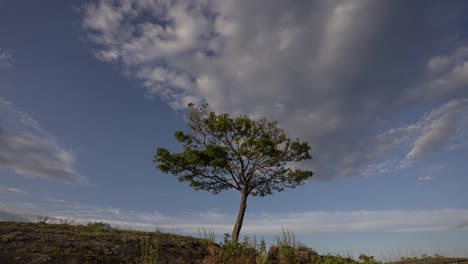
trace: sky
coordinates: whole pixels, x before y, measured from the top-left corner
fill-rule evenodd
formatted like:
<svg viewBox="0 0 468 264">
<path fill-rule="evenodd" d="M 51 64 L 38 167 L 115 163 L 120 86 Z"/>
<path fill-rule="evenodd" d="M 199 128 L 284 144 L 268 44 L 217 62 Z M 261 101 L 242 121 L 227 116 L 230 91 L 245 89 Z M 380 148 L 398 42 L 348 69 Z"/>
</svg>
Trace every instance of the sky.
<svg viewBox="0 0 468 264">
<path fill-rule="evenodd" d="M 468 164 L 468 19 L 465 1 L 379 1 L 365 0 L 331 1 L 231 0 L 116 0 L 60 1 L 0 0 L 0 220 L 34 221 L 38 216 L 73 219 L 78 223 L 104 221 L 121 228 L 164 231 L 198 236 L 198 227 L 214 230 L 219 240 L 232 230 L 239 206 L 240 194 L 234 190 L 215 195 L 193 189 L 173 176 L 156 171 L 153 156 L 157 147 L 181 151 L 173 132 L 186 129 L 185 109 L 188 103 L 208 103 L 212 111 L 277 121 L 288 136 L 309 142 L 313 159 L 298 165 L 316 173 L 304 186 L 262 198 L 250 197 L 241 235 L 263 236 L 270 242 L 284 228 L 294 231 L 298 240 L 320 252 L 366 253 L 389 257 L 419 253 L 443 253 L 447 255 L 468 255 Z"/>
</svg>

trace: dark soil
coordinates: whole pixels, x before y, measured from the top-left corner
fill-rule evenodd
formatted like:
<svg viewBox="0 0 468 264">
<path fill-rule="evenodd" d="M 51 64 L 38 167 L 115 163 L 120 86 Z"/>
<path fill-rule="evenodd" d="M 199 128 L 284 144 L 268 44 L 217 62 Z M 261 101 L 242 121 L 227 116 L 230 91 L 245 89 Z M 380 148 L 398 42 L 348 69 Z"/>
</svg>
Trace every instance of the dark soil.
<svg viewBox="0 0 468 264">
<path fill-rule="evenodd" d="M 209 255 L 208 244 L 204 240 L 191 237 L 155 232 L 144 232 L 116 230 L 104 225 L 85 226 L 10 222 L 0 222 L 0 263 L 27 263 L 31 264 L 52 263 L 75 263 L 79 264 L 92 263 L 159 263 L 202 263 L 203 259 Z"/>
<path fill-rule="evenodd" d="M 91 263 L 116 264 L 120 263 L 167 264 L 187 263 L 202 264 L 221 263 L 213 256 L 219 247 L 206 240 L 185 236 L 155 232 L 125 231 L 112 228 L 107 224 L 99 223 L 86 226 L 63 224 L 29 223 L 17 222 L 0 222 L 0 264 L 48 264 L 71 263 L 82 264 Z M 390 264 L 468 264 L 468 259 L 428 258 L 426 259 L 397 261 Z M 318 254 L 311 250 L 299 251 L 295 252 L 300 258 L 299 263 L 310 263 L 311 253 Z M 267 263 L 278 263 L 276 250 L 270 250 Z M 254 259 L 247 263 L 256 263 Z M 350 260 L 346 263 L 358 263 Z M 237 256 L 232 259 L 236 263 Z"/>
<path fill-rule="evenodd" d="M 468 259 L 464 258 L 425 258 L 427 259 L 411 260 L 406 260 L 395 262 L 390 263 L 392 264 L 468 264 Z"/>
</svg>

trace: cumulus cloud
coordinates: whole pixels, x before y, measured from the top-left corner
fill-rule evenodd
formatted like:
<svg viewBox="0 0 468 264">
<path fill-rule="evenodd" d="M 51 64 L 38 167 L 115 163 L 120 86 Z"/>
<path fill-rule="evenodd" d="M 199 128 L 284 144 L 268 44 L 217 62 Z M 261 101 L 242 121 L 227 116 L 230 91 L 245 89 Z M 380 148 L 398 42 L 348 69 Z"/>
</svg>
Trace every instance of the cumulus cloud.
<svg viewBox="0 0 468 264">
<path fill-rule="evenodd" d="M 306 166 L 313 168 L 318 178 L 325 179 L 338 176 L 361 175 L 361 171 L 373 167 L 381 171 L 389 171 L 392 166 L 398 166 L 401 156 L 387 162 L 376 159 L 375 153 L 383 155 L 395 146 L 387 143 L 396 139 L 391 134 L 408 133 L 420 138 L 407 159 L 412 160 L 441 149 L 446 139 L 453 135 L 447 128 L 456 126 L 456 116 L 450 121 L 440 120 L 430 128 L 399 128 L 395 124 L 396 117 L 389 113 L 397 111 L 402 113 L 412 107 L 429 101 L 444 104 L 435 94 L 443 90 L 444 100 L 452 100 L 454 95 L 468 95 L 464 89 L 466 61 L 462 44 L 453 40 L 453 36 L 463 25 L 461 8 L 454 2 L 440 4 L 367 1 L 276 1 L 221 0 L 177 1 L 153 0 L 144 1 L 128 0 L 98 0 L 84 5 L 82 25 L 92 42 L 96 44 L 93 51 L 100 60 L 120 65 L 123 71 L 140 80 L 148 95 L 161 97 L 176 109 L 183 109 L 188 102 L 208 102 L 212 110 L 277 120 L 290 135 L 307 140 L 312 144 L 314 161 Z M 382 131 L 390 131 L 395 130 L 385 137 L 378 137 Z M 412 96 L 420 91 L 426 91 L 427 96 Z M 422 134 L 421 130 L 437 132 Z M 447 54 L 440 54 L 448 49 L 452 50 Z"/>
<path fill-rule="evenodd" d="M 0 97 L 0 166 L 15 171 L 16 173 L 36 177 L 59 180 L 69 183 L 83 182 L 86 180 L 75 170 L 74 165 L 76 160 L 73 153 L 57 144 L 55 140 L 44 130 L 36 120 L 27 113 L 17 108 L 12 102 Z"/>
<path fill-rule="evenodd" d="M 260 233 L 267 235 L 277 234 L 284 227 L 298 231 L 302 234 L 343 232 L 366 232 L 370 231 L 385 232 L 429 232 L 453 230 L 457 227 L 461 227 L 468 217 L 468 210 L 460 209 L 440 209 L 427 211 L 395 210 L 359 211 L 310 211 L 294 213 L 274 213 L 254 212 L 247 214 L 243 228 L 243 233 L 248 234 Z M 30 214 L 44 215 L 58 219 L 72 219 L 77 223 L 97 222 L 102 221 L 121 228 L 131 228 L 140 230 L 153 231 L 156 227 L 179 233 L 194 234 L 198 233 L 198 228 L 203 227 L 213 229 L 217 234 L 231 233 L 235 215 L 226 214 L 214 209 L 203 212 L 185 212 L 174 215 L 169 215 L 156 212 L 137 212 L 108 207 L 102 207 L 66 201 L 41 204 L 22 203 L 10 204 L 0 204 L 0 210 L 7 212 L 11 211 L 14 215 Z"/>
</svg>

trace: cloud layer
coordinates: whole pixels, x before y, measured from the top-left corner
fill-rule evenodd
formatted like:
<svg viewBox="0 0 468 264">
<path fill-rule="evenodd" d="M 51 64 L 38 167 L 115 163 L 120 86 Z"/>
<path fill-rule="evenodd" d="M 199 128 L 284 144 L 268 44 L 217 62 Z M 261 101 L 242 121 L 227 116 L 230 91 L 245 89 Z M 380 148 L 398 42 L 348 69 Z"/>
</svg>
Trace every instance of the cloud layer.
<svg viewBox="0 0 468 264">
<path fill-rule="evenodd" d="M 99 60 L 119 64 L 124 72 L 141 81 L 148 95 L 161 97 L 176 109 L 182 109 L 190 102 L 208 102 L 213 110 L 237 114 L 249 114 L 254 117 L 266 117 L 277 121 L 293 136 L 302 138 L 312 143 L 315 160 L 310 164 L 319 179 L 325 179 L 333 177 L 378 174 L 409 166 L 427 154 L 447 149 L 456 137 L 460 147 L 467 138 L 465 121 L 468 75 L 467 49 L 456 33 L 463 25 L 459 3 L 412 2 L 338 1 L 265 1 L 201 0 L 197 1 L 131 0 L 98 0 L 84 6 L 82 24 L 92 42 L 96 44 L 94 52 Z M 401 127 L 401 118 L 394 113 L 403 114 L 408 111 L 420 116 L 405 122 L 414 124 Z M 404 144 L 390 147 L 385 140 Z M 402 142 L 395 137 L 399 133 L 406 134 Z M 391 158 L 397 151 L 400 156 Z"/>
<path fill-rule="evenodd" d="M 14 170 L 16 173 L 26 175 L 48 179 L 53 179 L 71 183 L 83 182 L 86 180 L 74 169 L 75 157 L 73 153 L 57 144 L 55 140 L 44 130 L 36 120 L 27 113 L 16 108 L 12 102 L 0 97 L 0 167 Z"/>
<path fill-rule="evenodd" d="M 243 233 L 251 235 L 257 233 L 268 235 L 278 234 L 283 226 L 298 231 L 303 235 L 317 233 L 350 232 L 367 232 L 371 231 L 384 232 L 428 232 L 464 230 L 468 216 L 468 210 L 462 209 L 438 209 L 440 210 L 414 211 L 407 210 L 345 211 L 313 211 L 294 213 L 272 213 L 252 212 L 248 214 L 244 222 Z M 61 200 L 50 199 L 48 203 L 20 203 L 12 204 L 0 203 L 0 211 L 14 215 L 28 217 L 34 221 L 37 210 L 41 211 L 40 215 L 44 215 L 61 219 L 73 219 L 78 223 L 102 221 L 121 228 L 131 228 L 141 230 L 154 231 L 156 227 L 180 233 L 196 234 L 201 227 L 212 229 L 218 234 L 231 233 L 235 215 L 226 214 L 214 209 L 203 212 L 187 212 L 176 215 L 167 215 L 157 212 L 143 212 L 127 211 L 116 208 L 95 206 Z"/>
</svg>

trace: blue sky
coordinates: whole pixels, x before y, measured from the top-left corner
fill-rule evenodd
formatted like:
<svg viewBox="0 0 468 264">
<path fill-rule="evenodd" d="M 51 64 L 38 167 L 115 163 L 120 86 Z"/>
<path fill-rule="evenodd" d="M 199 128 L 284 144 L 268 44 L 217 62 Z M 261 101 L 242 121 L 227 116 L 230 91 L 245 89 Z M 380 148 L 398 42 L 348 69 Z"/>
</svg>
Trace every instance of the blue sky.
<svg viewBox="0 0 468 264">
<path fill-rule="evenodd" d="M 213 228 L 219 239 L 232 228 L 238 208 L 239 193 L 229 191 L 216 195 L 194 190 L 170 175 L 164 175 L 155 169 L 152 160 L 156 147 L 179 150 L 173 131 L 185 129 L 184 110 L 188 102 L 207 102 L 214 111 L 277 120 L 289 135 L 309 142 L 314 160 L 300 165 L 315 172 L 314 179 L 301 187 L 266 197 L 250 199 L 241 235 L 263 235 L 268 239 L 281 232 L 282 226 L 295 231 L 298 239 L 322 252 L 346 252 L 388 255 L 400 249 L 416 251 L 466 255 L 468 242 L 467 171 L 468 139 L 468 42 L 464 1 L 293 1 L 198 1 L 130 0 L 62 1 L 2 0 L 0 6 L 0 213 L 2 219 L 34 219 L 38 215 L 76 219 L 80 221 L 106 221 L 120 227 L 149 230 L 157 228 L 183 234 L 197 234 L 197 227 Z"/>
</svg>

